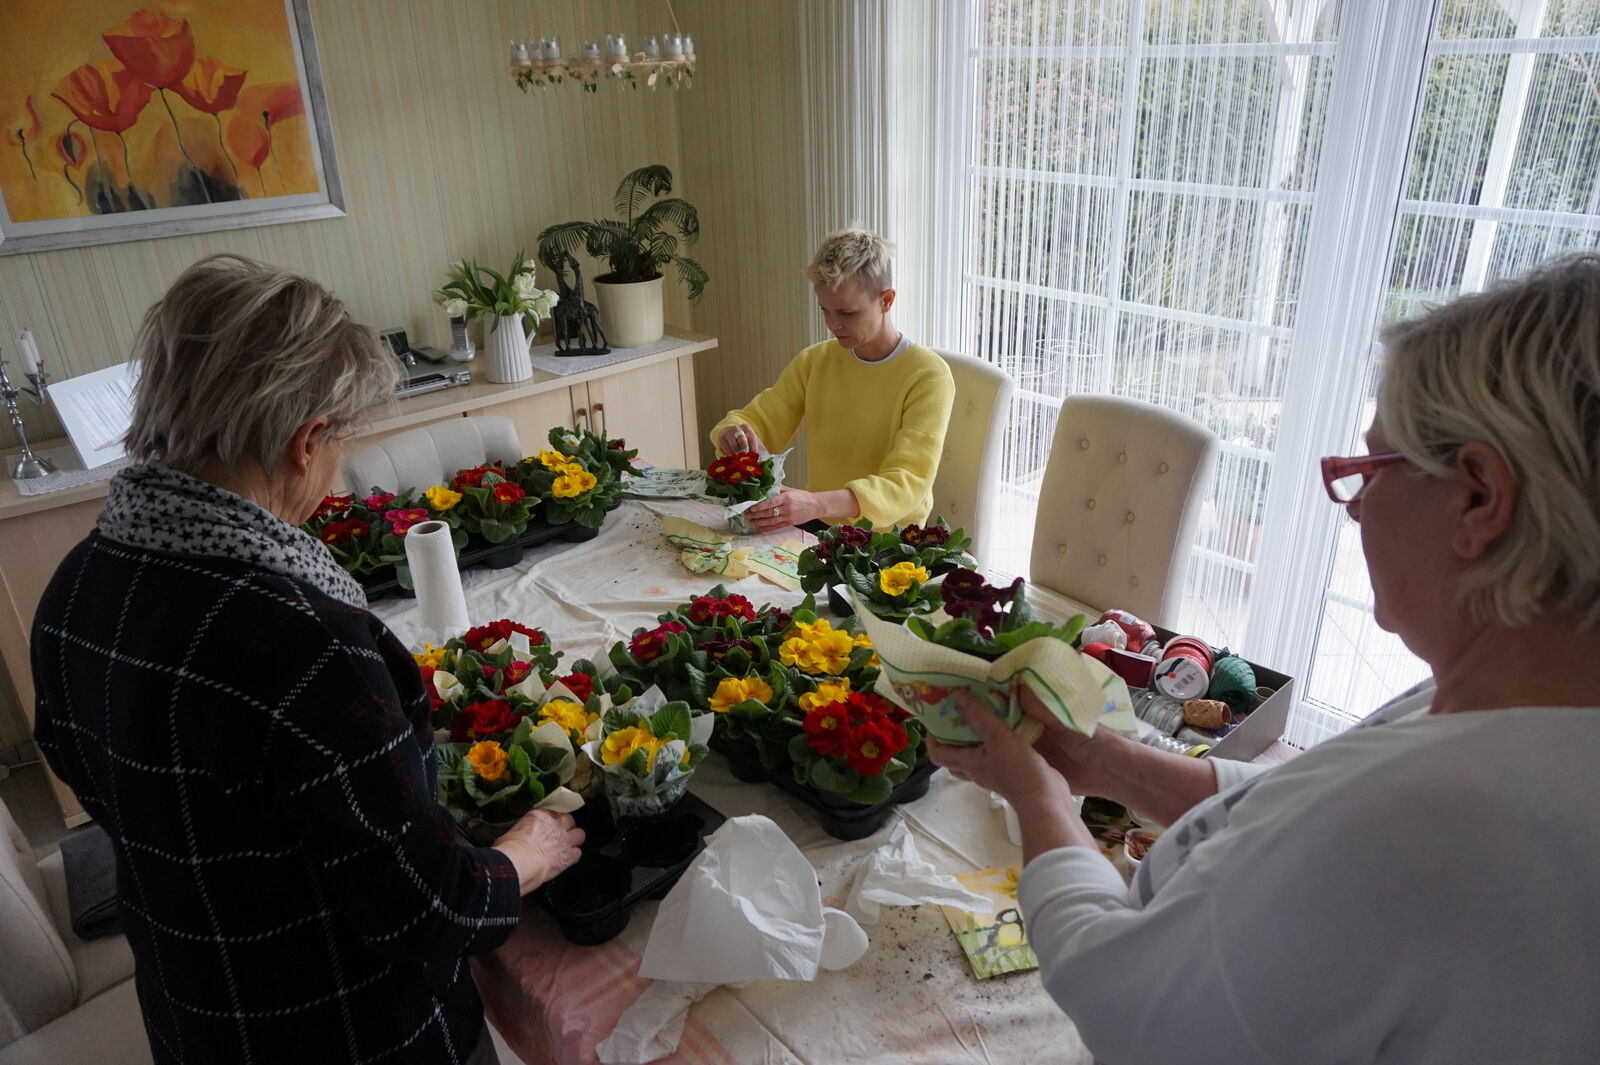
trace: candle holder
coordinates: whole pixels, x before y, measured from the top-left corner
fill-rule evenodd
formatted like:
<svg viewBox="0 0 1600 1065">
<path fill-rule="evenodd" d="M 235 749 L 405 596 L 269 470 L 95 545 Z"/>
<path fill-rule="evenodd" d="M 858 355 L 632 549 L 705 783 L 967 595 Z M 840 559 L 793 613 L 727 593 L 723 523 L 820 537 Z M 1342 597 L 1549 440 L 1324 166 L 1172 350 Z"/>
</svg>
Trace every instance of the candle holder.
<svg viewBox="0 0 1600 1065">
<path fill-rule="evenodd" d="M 42 361 L 38 362 L 35 372 L 25 374 L 31 385 L 14 386 L 7 375 L 5 359 L 0 358 L 0 399 L 6 406 L 11 424 L 21 444 L 21 451 L 11 464 L 11 474 L 14 480 L 32 479 L 56 472 L 54 465 L 34 454 L 27 439 L 20 414 L 18 396 L 26 395 L 35 406 L 42 406 L 47 398 L 47 379 Z"/>
</svg>

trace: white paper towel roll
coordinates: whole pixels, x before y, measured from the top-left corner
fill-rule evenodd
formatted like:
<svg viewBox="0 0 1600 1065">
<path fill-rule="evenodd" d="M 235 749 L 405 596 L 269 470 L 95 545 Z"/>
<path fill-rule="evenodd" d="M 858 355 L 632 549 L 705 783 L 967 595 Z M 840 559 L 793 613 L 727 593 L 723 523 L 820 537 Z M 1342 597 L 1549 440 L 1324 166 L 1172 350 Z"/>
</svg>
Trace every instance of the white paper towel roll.
<svg viewBox="0 0 1600 1065">
<path fill-rule="evenodd" d="M 452 544 L 450 527 L 441 521 L 428 521 L 411 526 L 405 537 L 406 554 L 418 603 L 422 639 L 442 643 L 445 639 L 462 634 L 470 625 L 462 586 Z"/>
</svg>

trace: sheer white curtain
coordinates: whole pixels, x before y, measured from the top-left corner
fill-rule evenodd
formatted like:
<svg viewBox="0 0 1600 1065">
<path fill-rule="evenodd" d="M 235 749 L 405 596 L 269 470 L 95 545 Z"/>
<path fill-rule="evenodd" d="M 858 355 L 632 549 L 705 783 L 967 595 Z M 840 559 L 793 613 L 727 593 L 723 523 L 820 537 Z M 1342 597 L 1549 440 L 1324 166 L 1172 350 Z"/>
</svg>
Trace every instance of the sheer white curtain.
<svg viewBox="0 0 1600 1065">
<path fill-rule="evenodd" d="M 808 130 L 816 137 L 809 216 L 818 235 L 852 215 L 882 229 L 901 246 L 901 324 L 920 339 L 996 361 L 1020 386 L 1004 462 L 1002 567 L 1025 574 L 1037 488 L 1063 396 L 1085 390 L 1135 396 L 1185 412 L 1217 430 L 1224 446 L 1186 586 L 1180 627 L 1303 678 L 1292 738 L 1308 743 L 1340 729 L 1425 673 L 1393 637 L 1376 629 L 1355 527 L 1323 495 L 1314 460 L 1359 451 L 1382 355 L 1373 338 L 1380 322 L 1523 270 L 1546 255 L 1598 243 L 1600 210 L 1600 6 L 1589 0 L 958 0 L 933 4 L 813 1 L 806 4 Z"/>
</svg>

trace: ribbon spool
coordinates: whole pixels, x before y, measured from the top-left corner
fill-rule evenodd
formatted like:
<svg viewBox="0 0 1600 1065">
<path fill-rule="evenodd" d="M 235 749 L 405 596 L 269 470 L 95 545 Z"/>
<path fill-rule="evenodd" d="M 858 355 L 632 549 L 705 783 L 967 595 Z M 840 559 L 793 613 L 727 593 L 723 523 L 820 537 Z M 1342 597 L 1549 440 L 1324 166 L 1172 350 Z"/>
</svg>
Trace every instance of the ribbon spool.
<svg viewBox="0 0 1600 1065">
<path fill-rule="evenodd" d="M 1171 641 L 1163 652 L 1154 673 L 1153 684 L 1161 693 L 1180 700 L 1186 700 L 1199 697 L 1207 691 L 1211 683 L 1212 651 L 1205 642 L 1193 637 L 1178 637 Z"/>
<path fill-rule="evenodd" d="M 1236 655 L 1225 655 L 1214 662 L 1211 672 L 1211 682 L 1205 697 L 1225 702 L 1236 715 L 1248 714 L 1257 704 L 1257 679 L 1251 664 Z"/>
</svg>

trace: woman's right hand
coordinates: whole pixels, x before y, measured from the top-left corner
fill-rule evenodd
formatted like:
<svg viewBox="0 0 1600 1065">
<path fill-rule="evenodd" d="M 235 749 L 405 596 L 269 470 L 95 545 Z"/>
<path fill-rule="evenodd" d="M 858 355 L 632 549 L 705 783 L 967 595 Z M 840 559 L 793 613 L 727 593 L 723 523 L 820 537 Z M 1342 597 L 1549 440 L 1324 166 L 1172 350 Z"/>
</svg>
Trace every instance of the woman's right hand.
<svg viewBox="0 0 1600 1065">
<path fill-rule="evenodd" d="M 1028 685 L 1020 684 L 1020 700 L 1025 712 L 1044 728 L 1035 748 L 1055 770 L 1066 779 L 1074 794 L 1112 798 L 1112 784 L 1106 771 L 1106 759 L 1116 756 L 1114 750 L 1122 738 L 1105 729 L 1097 729 L 1090 735 L 1071 729 L 1047 708 Z"/>
<path fill-rule="evenodd" d="M 578 860 L 585 833 L 577 827 L 571 814 L 536 810 L 527 814 L 495 841 L 494 848 L 503 852 L 510 858 L 518 874 L 521 894 L 525 894 L 556 876 Z"/>
<path fill-rule="evenodd" d="M 758 451 L 762 448 L 760 439 L 752 427 L 742 423 L 723 430 L 716 439 L 721 454 L 729 454 L 746 451 Z"/>
</svg>

